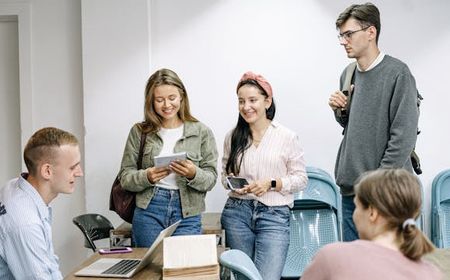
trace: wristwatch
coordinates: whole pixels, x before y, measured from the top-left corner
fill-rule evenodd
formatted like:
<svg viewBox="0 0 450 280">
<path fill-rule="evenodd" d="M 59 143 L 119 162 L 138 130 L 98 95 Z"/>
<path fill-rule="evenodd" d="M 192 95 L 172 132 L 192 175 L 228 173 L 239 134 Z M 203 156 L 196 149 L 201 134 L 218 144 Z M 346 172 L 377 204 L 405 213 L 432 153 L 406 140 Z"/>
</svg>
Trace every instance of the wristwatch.
<svg viewBox="0 0 450 280">
<path fill-rule="evenodd" d="M 271 180 L 271 185 L 270 190 L 272 191 L 276 191 L 276 181 L 273 177 Z"/>
</svg>

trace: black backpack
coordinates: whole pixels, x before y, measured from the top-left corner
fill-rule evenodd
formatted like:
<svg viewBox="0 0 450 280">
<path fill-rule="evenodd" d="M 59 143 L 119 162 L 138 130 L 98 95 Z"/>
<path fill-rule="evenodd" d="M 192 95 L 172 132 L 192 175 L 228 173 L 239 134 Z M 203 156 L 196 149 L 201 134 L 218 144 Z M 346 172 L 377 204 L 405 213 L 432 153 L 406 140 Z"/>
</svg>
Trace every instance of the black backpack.
<svg viewBox="0 0 450 280">
<path fill-rule="evenodd" d="M 354 75 L 356 68 L 356 61 L 348 65 L 346 69 L 346 74 L 345 78 L 342 92 L 347 96 L 347 103 L 346 107 L 341 109 L 339 108 L 336 113 L 339 117 L 348 116 L 350 112 L 350 105 L 352 96 L 351 85 L 354 79 Z M 416 174 L 418 175 L 422 174 L 421 164 L 420 163 L 420 159 L 416 152 L 414 147 L 412 151 L 410 156 L 413 168 Z M 417 90 L 417 107 L 420 115 L 420 108 L 421 102 L 423 98 Z M 417 128 L 417 135 L 420 135 L 420 130 Z M 343 133 L 344 135 L 346 127 L 344 127 Z"/>
</svg>

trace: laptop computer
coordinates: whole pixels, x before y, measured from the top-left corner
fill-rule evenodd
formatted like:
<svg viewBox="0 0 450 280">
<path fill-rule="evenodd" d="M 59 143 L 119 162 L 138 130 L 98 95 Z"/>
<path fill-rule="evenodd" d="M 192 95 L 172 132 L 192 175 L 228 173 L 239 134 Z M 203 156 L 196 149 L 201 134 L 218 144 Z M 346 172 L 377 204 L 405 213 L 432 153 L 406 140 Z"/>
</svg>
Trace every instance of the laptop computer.
<svg viewBox="0 0 450 280">
<path fill-rule="evenodd" d="M 179 221 L 163 230 L 162 230 L 152 245 L 148 250 L 142 259 L 131 259 L 109 258 L 101 258 L 89 265 L 78 271 L 73 275 L 77 276 L 99 277 L 122 278 L 130 278 L 152 262 L 160 254 L 157 254 L 157 247 L 162 244 L 163 238 L 170 236 L 174 232 L 181 221 Z"/>
</svg>

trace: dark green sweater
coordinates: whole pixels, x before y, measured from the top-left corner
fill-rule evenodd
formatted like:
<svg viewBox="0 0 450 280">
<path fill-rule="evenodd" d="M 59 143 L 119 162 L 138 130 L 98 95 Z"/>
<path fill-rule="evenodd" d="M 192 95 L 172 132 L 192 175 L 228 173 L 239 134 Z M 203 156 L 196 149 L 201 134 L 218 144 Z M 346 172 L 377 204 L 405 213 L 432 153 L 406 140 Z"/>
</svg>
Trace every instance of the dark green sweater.
<svg viewBox="0 0 450 280">
<path fill-rule="evenodd" d="M 415 81 L 406 64 L 390 56 L 386 55 L 382 61 L 372 69 L 366 72 L 355 71 L 355 84 L 350 111 L 348 118 L 341 118 L 335 115 L 336 119 L 343 127 L 347 126 L 338 153 L 335 168 L 336 183 L 340 186 L 343 194 L 353 194 L 353 186 L 355 181 L 363 172 L 380 168 L 403 168 L 412 171 L 410 155 L 416 143 L 418 119 L 417 92 Z M 345 70 L 341 76 L 340 84 L 342 88 L 345 77 Z"/>
</svg>

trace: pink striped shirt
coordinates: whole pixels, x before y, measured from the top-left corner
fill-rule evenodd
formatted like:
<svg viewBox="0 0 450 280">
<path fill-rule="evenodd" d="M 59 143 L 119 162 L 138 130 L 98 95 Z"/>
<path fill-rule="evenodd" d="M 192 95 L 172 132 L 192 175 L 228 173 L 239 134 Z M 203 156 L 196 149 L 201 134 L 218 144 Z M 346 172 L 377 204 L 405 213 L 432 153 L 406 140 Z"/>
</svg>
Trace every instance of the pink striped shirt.
<svg viewBox="0 0 450 280">
<path fill-rule="evenodd" d="M 305 168 L 304 153 L 300 143 L 299 138 L 294 132 L 272 120 L 257 148 L 253 144 L 245 151 L 239 174 L 234 175 L 246 178 L 249 182 L 259 180 L 269 180 L 272 178 L 281 179 L 282 183 L 282 188 L 280 192 L 270 191 L 259 197 L 251 194 L 240 195 L 234 192 L 230 191 L 228 196 L 243 199 L 251 199 L 256 200 L 268 206 L 280 206 L 284 205 L 293 206 L 293 193 L 301 190 L 305 188 L 307 184 L 307 176 Z M 225 178 L 227 174 L 225 170 L 231 147 L 231 138 L 232 130 L 227 135 L 224 142 L 224 151 L 222 161 L 222 184 L 228 189 Z"/>
</svg>

